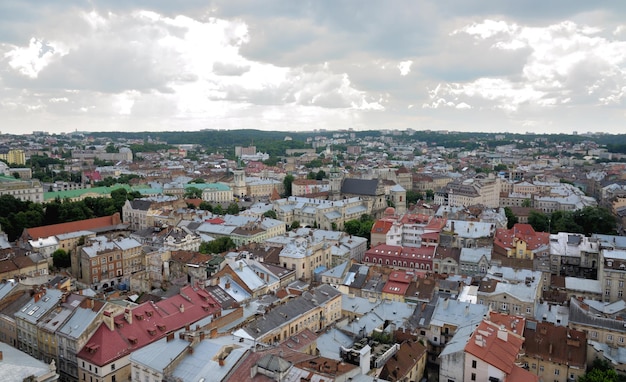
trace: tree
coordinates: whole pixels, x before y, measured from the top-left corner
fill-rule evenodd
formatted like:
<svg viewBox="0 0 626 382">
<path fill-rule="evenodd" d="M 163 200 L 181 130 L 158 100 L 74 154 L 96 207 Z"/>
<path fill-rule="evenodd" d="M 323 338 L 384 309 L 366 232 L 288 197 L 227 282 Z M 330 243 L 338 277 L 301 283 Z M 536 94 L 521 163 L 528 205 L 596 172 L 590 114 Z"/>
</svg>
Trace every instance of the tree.
<svg viewBox="0 0 626 382">
<path fill-rule="evenodd" d="M 617 374 L 616 372 L 608 361 L 604 359 L 600 360 L 601 359 L 596 358 L 588 369 L 586 374 L 578 378 L 578 382 L 622 382 L 626 381 L 626 377 L 622 375 Z"/>
<path fill-rule="evenodd" d="M 290 228 L 292 230 L 294 230 L 300 228 L 300 222 L 296 220 L 294 220 L 291 225 Z"/>
<path fill-rule="evenodd" d="M 283 180 L 284 190 L 284 197 L 288 197 L 292 195 L 292 184 L 294 180 L 295 179 L 293 175 L 289 174 L 288 173 Z"/>
<path fill-rule="evenodd" d="M 199 252 L 205 254 L 215 254 L 224 252 L 235 248 L 236 246 L 230 237 L 220 237 L 216 239 L 209 242 L 202 242 L 199 249 Z"/>
<path fill-rule="evenodd" d="M 424 197 L 422 193 L 410 190 L 406 191 L 406 198 L 407 204 L 416 204 L 418 201 L 423 199 Z"/>
<path fill-rule="evenodd" d="M 213 207 L 209 202 L 203 201 L 199 204 L 199 209 L 211 212 L 213 212 Z"/>
<path fill-rule="evenodd" d="M 201 199 L 202 197 L 202 190 L 196 187 L 189 187 L 185 189 L 184 198 L 189 199 Z"/>
<path fill-rule="evenodd" d="M 504 209 L 506 218 L 507 218 L 507 228 L 510 229 L 516 224 L 517 224 L 519 220 L 518 218 L 509 207 L 505 207 Z"/>
<path fill-rule="evenodd" d="M 62 249 L 57 249 L 57 250 L 53 252 L 52 256 L 53 260 L 53 265 L 57 268 L 69 268 L 71 265 L 71 259 L 69 253 Z"/>
<path fill-rule="evenodd" d="M 318 180 L 322 180 L 328 177 L 325 171 L 321 170 L 319 170 L 315 176 L 315 179 Z"/>
<path fill-rule="evenodd" d="M 550 227 L 550 217 L 547 215 L 538 211 L 530 211 L 528 218 L 528 223 L 532 226 L 535 231 L 540 232 L 548 232 Z M 506 213 L 506 208 L 505 211 Z"/>
<path fill-rule="evenodd" d="M 219 204 L 218 204 L 213 207 L 213 214 L 220 215 L 224 215 L 224 212 L 223 207 Z"/>
<path fill-rule="evenodd" d="M 426 199 L 429 200 L 433 200 L 434 198 L 434 191 L 429 189 L 430 190 L 426 190 Z"/>
<path fill-rule="evenodd" d="M 357 236 L 360 231 L 360 229 L 361 223 L 357 220 L 349 220 L 344 223 L 344 231 L 349 234 Z"/>
<path fill-rule="evenodd" d="M 277 215 L 275 211 L 273 210 L 268 210 L 262 215 L 265 217 L 273 219 L 277 219 Z"/>
<path fill-rule="evenodd" d="M 501 163 L 494 166 L 493 170 L 496 172 L 504 171 L 508 169 L 507 165 Z"/>
<path fill-rule="evenodd" d="M 236 215 L 240 212 L 240 208 L 238 204 L 233 202 L 234 203 L 230 203 L 226 210 L 226 213 L 232 215 Z"/>
<path fill-rule="evenodd" d="M 532 206 L 532 200 L 530 199 L 524 199 L 522 203 L 522 207 L 524 207 L 528 208 Z"/>
<path fill-rule="evenodd" d="M 616 235 L 616 218 L 606 208 L 598 207 L 586 207 L 581 210 L 573 211 L 573 219 L 582 229 L 582 231 L 587 237 L 594 233 Z"/>
</svg>

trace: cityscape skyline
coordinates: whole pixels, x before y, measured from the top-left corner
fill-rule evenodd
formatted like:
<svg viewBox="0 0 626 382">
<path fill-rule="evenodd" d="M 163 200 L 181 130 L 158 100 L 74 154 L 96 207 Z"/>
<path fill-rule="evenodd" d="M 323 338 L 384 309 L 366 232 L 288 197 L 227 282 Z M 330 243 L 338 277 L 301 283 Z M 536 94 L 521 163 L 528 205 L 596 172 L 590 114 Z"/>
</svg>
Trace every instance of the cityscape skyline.
<svg viewBox="0 0 626 382">
<path fill-rule="evenodd" d="M 10 0 L 0 6 L 0 117 L 3 121 L 2 133 L 18 134 L 40 131 L 55 133 L 77 131 L 193 131 L 209 129 L 253 129 L 279 131 L 352 130 L 442 130 L 468 132 L 535 133 L 624 133 L 626 116 L 626 6 L 610 2 L 558 1 L 547 4 L 533 0 L 521 4 L 475 1 L 458 4 L 431 1 L 295 3 L 283 0 L 261 3 L 249 1 L 130 2 L 51 3 L 43 4 Z"/>
</svg>

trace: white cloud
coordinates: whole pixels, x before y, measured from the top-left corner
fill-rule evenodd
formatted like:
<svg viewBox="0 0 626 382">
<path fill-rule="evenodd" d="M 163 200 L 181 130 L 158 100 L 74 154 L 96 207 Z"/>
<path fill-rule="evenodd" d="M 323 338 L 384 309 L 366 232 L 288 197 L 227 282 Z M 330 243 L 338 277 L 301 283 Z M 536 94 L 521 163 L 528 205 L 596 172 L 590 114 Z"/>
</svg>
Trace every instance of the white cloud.
<svg viewBox="0 0 626 382">
<path fill-rule="evenodd" d="M 413 63 L 413 61 L 409 60 L 405 61 L 403 61 L 398 64 L 398 68 L 400 72 L 401 76 L 405 76 L 409 74 L 411 70 L 411 66 Z"/>
<path fill-rule="evenodd" d="M 37 78 L 38 74 L 53 60 L 58 58 L 64 55 L 63 49 L 57 44 L 53 42 L 46 42 L 36 38 L 31 38 L 27 47 L 14 47 L 4 55 L 8 60 L 9 65 L 20 73 L 30 78 Z"/>
<path fill-rule="evenodd" d="M 425 104 L 432 108 L 450 104 L 459 105 L 463 102 L 470 104 L 480 102 L 483 109 L 500 109 L 509 112 L 517 112 L 522 107 L 552 108 L 559 105 L 592 102 L 604 104 L 618 104 L 624 101 L 624 89 L 626 85 L 626 42 L 609 39 L 598 34 L 601 30 L 567 21 L 543 27 L 526 27 L 501 21 L 487 20 L 481 23 L 475 23 L 454 31 L 451 36 L 466 34 L 472 36 L 477 44 L 490 43 L 496 57 L 499 51 L 527 48 L 528 52 L 524 65 L 520 73 L 504 77 L 483 77 L 467 82 L 455 82 L 439 85 L 429 93 L 430 101 Z M 449 99 L 445 104 L 440 99 Z"/>
</svg>

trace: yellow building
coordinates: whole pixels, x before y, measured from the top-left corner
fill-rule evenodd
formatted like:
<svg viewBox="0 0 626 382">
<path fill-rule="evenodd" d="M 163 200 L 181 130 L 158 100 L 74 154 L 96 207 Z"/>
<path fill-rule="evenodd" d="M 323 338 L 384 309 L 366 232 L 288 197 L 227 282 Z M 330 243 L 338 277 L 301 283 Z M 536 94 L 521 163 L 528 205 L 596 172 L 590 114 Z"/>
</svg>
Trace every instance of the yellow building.
<svg viewBox="0 0 626 382">
<path fill-rule="evenodd" d="M 0 148 L 0 159 L 10 164 L 25 165 L 26 163 L 25 154 L 22 149 L 10 149 L 6 148 Z"/>
</svg>

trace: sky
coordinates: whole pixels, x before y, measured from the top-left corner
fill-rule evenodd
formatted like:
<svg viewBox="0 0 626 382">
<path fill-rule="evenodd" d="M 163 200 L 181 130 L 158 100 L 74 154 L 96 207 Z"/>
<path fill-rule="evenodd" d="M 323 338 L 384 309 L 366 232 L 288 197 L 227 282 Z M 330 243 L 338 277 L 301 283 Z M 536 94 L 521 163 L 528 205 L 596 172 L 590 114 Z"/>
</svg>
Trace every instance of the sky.
<svg viewBox="0 0 626 382">
<path fill-rule="evenodd" d="M 122 0 L 60 1 L 4 0 L 0 3 L 0 133 L 18 134 L 42 131 L 53 133 L 77 131 L 194 131 L 204 129 L 254 129 L 282 131 L 340 130 L 441 130 L 475 132 L 554 133 L 591 132 L 626 133 L 626 2 L 598 0 L 507 1 L 497 0 L 351 0 L 222 0 Z"/>
</svg>

